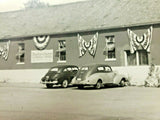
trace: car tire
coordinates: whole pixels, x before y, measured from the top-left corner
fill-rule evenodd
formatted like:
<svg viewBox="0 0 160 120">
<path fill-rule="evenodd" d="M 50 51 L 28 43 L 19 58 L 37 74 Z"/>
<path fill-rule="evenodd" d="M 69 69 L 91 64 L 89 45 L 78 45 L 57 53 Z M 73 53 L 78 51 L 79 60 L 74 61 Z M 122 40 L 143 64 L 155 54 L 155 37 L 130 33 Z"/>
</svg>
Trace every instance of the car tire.
<svg viewBox="0 0 160 120">
<path fill-rule="evenodd" d="M 123 78 L 120 82 L 120 87 L 124 87 L 125 85 L 125 80 Z"/>
<path fill-rule="evenodd" d="M 83 89 L 85 87 L 83 85 L 79 85 L 78 88 L 79 89 Z"/>
<path fill-rule="evenodd" d="M 102 86 L 102 81 L 100 80 L 96 83 L 95 87 L 96 89 L 100 89 Z"/>
<path fill-rule="evenodd" d="M 51 84 L 46 84 L 47 89 L 48 88 L 52 88 L 54 86 Z"/>
<path fill-rule="evenodd" d="M 67 88 L 68 86 L 68 81 L 67 80 L 63 80 L 62 84 L 60 85 L 64 88 Z"/>
</svg>

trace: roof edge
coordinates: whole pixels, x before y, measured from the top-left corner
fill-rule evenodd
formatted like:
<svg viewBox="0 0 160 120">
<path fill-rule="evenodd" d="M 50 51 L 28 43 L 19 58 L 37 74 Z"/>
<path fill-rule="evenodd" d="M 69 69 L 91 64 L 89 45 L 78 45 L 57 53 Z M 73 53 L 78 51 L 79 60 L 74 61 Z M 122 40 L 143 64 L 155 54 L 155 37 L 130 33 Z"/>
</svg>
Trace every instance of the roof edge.
<svg viewBox="0 0 160 120">
<path fill-rule="evenodd" d="M 56 35 L 54 36 L 58 35 L 69 34 L 74 34 L 88 32 L 92 32 L 96 31 L 94 32 L 98 31 L 111 30 L 116 29 L 120 29 L 124 28 L 123 29 L 131 27 L 139 27 L 153 25 L 160 25 L 160 21 L 156 21 L 158 22 L 147 22 L 142 24 L 142 23 L 137 24 L 123 25 L 119 26 L 105 27 L 98 28 L 92 29 L 81 30 L 75 31 L 58 32 L 50 33 L 46 34 L 48 33 L 40 34 L 27 35 L 29 36 L 25 35 L 27 36 L 23 35 L 25 36 L 18 36 L 8 37 L 4 37 L 0 38 L 0 40 L 16 39 L 24 38 L 28 38 L 36 36 L 47 35 L 54 35 L 52 36 Z"/>
<path fill-rule="evenodd" d="M 8 14 L 18 12 L 22 12 L 31 10 L 35 10 L 47 8 L 58 7 L 63 7 L 63 6 L 75 4 L 80 3 L 91 1 L 93 0 L 84 0 L 82 1 L 72 2 L 60 4 L 51 5 L 46 7 L 38 8 L 34 8 L 26 9 L 24 8 L 10 11 L 0 12 L 0 14 Z"/>
</svg>

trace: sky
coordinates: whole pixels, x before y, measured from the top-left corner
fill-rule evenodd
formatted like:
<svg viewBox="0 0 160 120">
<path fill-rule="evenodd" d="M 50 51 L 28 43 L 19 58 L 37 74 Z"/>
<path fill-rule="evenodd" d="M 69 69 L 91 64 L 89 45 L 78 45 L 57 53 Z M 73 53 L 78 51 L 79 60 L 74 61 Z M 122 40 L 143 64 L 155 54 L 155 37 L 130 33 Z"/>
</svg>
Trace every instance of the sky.
<svg viewBox="0 0 160 120">
<path fill-rule="evenodd" d="M 29 0 L 0 0 L 0 12 L 4 12 L 13 11 L 17 10 L 24 9 L 24 3 L 25 3 Z M 49 4 L 50 5 L 64 4 L 67 3 L 81 1 L 86 1 L 84 0 L 39 0 L 41 1 Z"/>
</svg>

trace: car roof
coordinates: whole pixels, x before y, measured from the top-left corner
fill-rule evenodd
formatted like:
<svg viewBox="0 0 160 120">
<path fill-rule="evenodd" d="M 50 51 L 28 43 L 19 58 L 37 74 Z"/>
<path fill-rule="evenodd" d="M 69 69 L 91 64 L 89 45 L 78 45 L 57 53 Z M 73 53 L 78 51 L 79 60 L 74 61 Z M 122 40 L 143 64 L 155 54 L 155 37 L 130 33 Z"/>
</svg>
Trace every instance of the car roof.
<svg viewBox="0 0 160 120">
<path fill-rule="evenodd" d="M 106 66 L 110 67 L 110 65 L 104 64 L 86 64 L 88 65 L 83 65 L 82 67 L 86 66 L 91 67 L 95 67 L 102 66 Z"/>
<path fill-rule="evenodd" d="M 54 66 L 50 68 L 55 68 L 56 67 L 60 68 L 73 67 L 79 67 L 75 65 L 56 65 L 58 66 Z"/>
</svg>

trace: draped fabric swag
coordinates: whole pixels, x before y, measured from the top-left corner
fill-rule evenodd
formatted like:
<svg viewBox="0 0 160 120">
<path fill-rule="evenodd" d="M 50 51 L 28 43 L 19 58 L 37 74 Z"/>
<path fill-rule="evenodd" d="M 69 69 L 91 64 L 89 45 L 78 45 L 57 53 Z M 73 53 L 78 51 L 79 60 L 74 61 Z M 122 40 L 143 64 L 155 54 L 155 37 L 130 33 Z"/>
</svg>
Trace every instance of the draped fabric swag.
<svg viewBox="0 0 160 120">
<path fill-rule="evenodd" d="M 138 50 L 139 47 L 143 47 L 141 48 L 145 50 L 148 52 L 150 52 L 150 48 L 151 44 L 152 36 L 153 27 L 151 26 L 147 31 L 146 33 L 145 33 L 141 36 L 136 35 L 134 32 L 129 29 L 127 29 L 128 34 L 130 42 L 130 52 L 133 53 L 137 50 Z"/>
<path fill-rule="evenodd" d="M 45 49 L 49 42 L 50 38 L 50 36 L 46 35 L 44 36 L 39 36 L 33 37 L 33 40 L 37 49 L 41 50 Z"/>
<path fill-rule="evenodd" d="M 10 40 L 3 46 L 4 47 L 0 46 L 0 57 L 1 57 L 5 60 L 7 61 L 9 54 Z"/>
<path fill-rule="evenodd" d="M 81 58 L 84 54 L 85 56 L 85 54 L 88 49 L 89 54 L 93 57 L 95 57 L 97 47 L 98 33 L 98 31 L 89 42 L 87 42 L 82 38 L 83 37 L 78 34 L 78 39 L 79 51 L 79 55 Z"/>
</svg>

